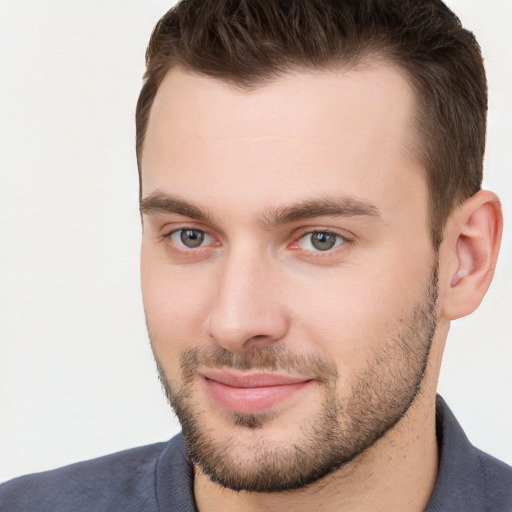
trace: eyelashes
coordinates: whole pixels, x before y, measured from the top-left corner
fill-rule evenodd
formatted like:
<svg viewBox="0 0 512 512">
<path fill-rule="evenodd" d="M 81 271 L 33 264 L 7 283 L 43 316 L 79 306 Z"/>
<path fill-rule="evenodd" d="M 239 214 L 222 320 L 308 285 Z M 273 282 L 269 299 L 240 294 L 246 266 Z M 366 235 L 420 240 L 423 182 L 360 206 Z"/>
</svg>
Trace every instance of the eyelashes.
<svg viewBox="0 0 512 512">
<path fill-rule="evenodd" d="M 307 233 L 301 236 L 296 243 L 297 247 L 308 251 L 317 252 L 315 251 L 323 252 L 327 252 L 335 248 L 340 246 L 346 242 L 346 239 L 339 234 L 327 231 L 319 231 L 321 230 Z"/>
<path fill-rule="evenodd" d="M 195 249 L 212 243 L 214 239 L 208 234 L 202 230 L 191 228 L 186 228 L 173 231 L 167 236 L 174 245 L 178 246 L 184 250 L 189 249 Z"/>
<path fill-rule="evenodd" d="M 294 238 L 293 242 L 287 246 L 289 249 L 298 250 L 317 255 L 321 255 L 323 253 L 327 255 L 348 242 L 346 237 L 331 230 L 316 229 L 304 232 Z M 221 242 L 217 240 L 205 230 L 194 227 L 183 227 L 172 231 L 163 237 L 168 240 L 172 248 L 180 253 L 193 255 L 194 253 L 203 252 L 209 248 L 217 247 L 221 246 Z"/>
</svg>

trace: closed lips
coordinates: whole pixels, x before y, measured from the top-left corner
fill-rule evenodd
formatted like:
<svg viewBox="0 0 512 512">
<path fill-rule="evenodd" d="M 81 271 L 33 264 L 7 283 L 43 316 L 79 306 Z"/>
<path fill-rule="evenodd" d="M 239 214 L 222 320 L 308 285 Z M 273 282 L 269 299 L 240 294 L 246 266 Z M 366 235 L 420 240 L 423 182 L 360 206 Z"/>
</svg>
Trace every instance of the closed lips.
<svg viewBox="0 0 512 512">
<path fill-rule="evenodd" d="M 314 380 L 308 377 L 295 377 L 270 373 L 246 374 L 237 374 L 230 372 L 213 370 L 201 372 L 209 397 L 224 410 L 244 414 L 253 414 L 266 411 L 308 386 Z"/>
</svg>

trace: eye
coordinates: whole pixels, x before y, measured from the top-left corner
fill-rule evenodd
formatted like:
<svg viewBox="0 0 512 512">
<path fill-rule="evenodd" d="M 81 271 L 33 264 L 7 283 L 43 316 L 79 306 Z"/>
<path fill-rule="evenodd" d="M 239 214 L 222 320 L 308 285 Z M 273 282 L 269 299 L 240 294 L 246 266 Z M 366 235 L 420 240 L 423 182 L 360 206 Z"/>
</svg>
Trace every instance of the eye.
<svg viewBox="0 0 512 512">
<path fill-rule="evenodd" d="M 187 228 L 177 230 L 170 233 L 169 237 L 173 243 L 177 246 L 182 248 L 193 249 L 206 245 L 212 242 L 212 237 L 203 231 L 196 229 Z"/>
<path fill-rule="evenodd" d="M 314 231 L 316 232 L 311 232 L 304 235 L 298 240 L 297 245 L 302 249 L 310 251 L 328 251 L 345 243 L 344 238 L 340 235 L 325 231 Z"/>
</svg>

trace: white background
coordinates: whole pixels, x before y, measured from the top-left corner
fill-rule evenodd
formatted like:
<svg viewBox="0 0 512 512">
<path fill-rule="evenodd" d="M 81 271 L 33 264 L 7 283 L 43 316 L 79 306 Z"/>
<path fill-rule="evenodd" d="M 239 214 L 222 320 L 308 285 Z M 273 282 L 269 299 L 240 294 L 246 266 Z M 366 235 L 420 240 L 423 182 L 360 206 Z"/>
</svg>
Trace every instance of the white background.
<svg viewBox="0 0 512 512">
<path fill-rule="evenodd" d="M 28 472 L 42 470 L 134 446 L 167 439 L 179 429 L 159 387 L 146 333 L 139 284 L 139 252 L 140 226 L 137 201 L 137 177 L 134 149 L 134 110 L 143 71 L 145 46 L 155 22 L 172 4 L 161 0 L 0 0 L 0 481 Z M 490 116 L 485 185 L 501 194 L 506 222 L 503 248 L 494 283 L 479 312 L 453 324 L 439 387 L 475 444 L 512 464 L 512 336 L 509 322 L 512 314 L 512 66 L 512 0 L 452 0 L 447 3 L 458 13 L 465 25 L 476 33 L 486 59 L 490 86 Z"/>
</svg>

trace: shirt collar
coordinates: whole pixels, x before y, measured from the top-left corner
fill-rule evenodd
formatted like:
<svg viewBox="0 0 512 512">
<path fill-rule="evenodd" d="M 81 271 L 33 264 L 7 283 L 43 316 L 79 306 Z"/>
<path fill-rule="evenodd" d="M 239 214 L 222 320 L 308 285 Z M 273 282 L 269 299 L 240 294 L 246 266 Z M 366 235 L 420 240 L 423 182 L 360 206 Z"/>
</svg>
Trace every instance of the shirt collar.
<svg viewBox="0 0 512 512">
<path fill-rule="evenodd" d="M 439 450 L 439 471 L 434 490 L 425 512 L 437 512 L 451 510 L 459 510 L 474 511 L 485 510 L 485 486 L 477 450 L 472 446 L 455 417 L 442 398 L 437 396 L 436 406 L 437 434 Z"/>
<path fill-rule="evenodd" d="M 425 512 L 438 512 L 450 510 L 485 510 L 485 489 L 477 451 L 469 442 L 457 420 L 443 399 L 438 395 L 436 405 L 437 432 L 439 451 L 439 471 L 434 490 Z M 196 512 L 193 490 L 193 468 L 186 451 L 182 436 L 180 433 L 170 441 L 162 453 L 157 464 L 155 479 L 159 512 Z"/>
</svg>

